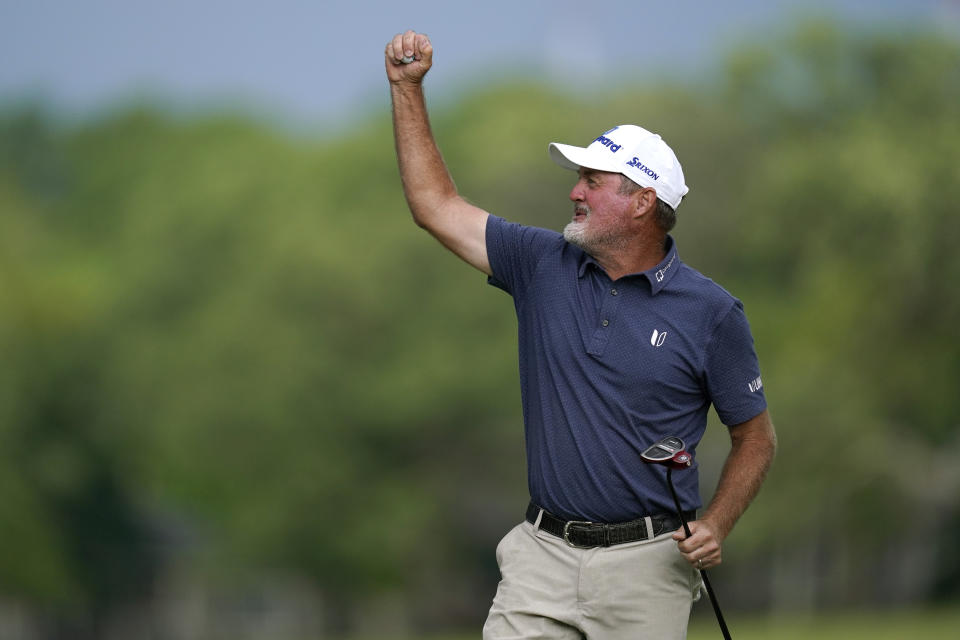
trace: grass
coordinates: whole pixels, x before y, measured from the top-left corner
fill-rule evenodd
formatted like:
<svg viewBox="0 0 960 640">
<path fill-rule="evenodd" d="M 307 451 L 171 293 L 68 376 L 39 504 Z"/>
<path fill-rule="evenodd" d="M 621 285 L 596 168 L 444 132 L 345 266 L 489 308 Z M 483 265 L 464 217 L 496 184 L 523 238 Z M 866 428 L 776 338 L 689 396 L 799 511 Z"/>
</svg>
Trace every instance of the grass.
<svg viewBox="0 0 960 640">
<path fill-rule="evenodd" d="M 724 612 L 731 636 L 737 640 L 808 640 L 812 638 L 819 640 L 911 640 L 915 638 L 944 638 L 955 637 L 960 626 L 960 605 L 947 608 L 902 611 L 898 610 L 801 615 L 747 616 Z M 697 614 L 691 623 L 687 640 L 715 640 L 722 637 L 711 610 L 705 615 Z M 427 636 L 417 640 L 480 640 L 480 628 L 474 631 L 451 635 Z M 376 640 L 400 640 L 381 636 Z M 355 638 L 354 640 L 374 640 Z"/>
<path fill-rule="evenodd" d="M 819 615 L 791 615 L 743 618 L 737 615 L 725 616 L 731 635 L 739 640 L 795 640 L 815 638 L 819 640 L 910 640 L 914 638 L 943 638 L 954 637 L 960 627 L 960 607 L 927 610 L 851 612 Z M 721 637 L 718 625 L 712 617 L 700 616 L 691 624 L 688 640 L 703 640 Z"/>
</svg>

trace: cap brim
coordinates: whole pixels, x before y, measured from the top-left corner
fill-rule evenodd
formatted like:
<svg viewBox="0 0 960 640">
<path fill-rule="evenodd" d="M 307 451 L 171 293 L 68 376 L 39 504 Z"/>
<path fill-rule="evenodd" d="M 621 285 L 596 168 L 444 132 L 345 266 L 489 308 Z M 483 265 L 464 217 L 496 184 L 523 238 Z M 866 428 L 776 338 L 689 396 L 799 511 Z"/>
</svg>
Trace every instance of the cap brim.
<svg viewBox="0 0 960 640">
<path fill-rule="evenodd" d="M 550 143 L 548 148 L 551 159 L 562 167 L 576 171 L 581 167 L 616 173 L 620 173 L 620 167 L 615 161 L 587 148 L 558 143 Z"/>
</svg>

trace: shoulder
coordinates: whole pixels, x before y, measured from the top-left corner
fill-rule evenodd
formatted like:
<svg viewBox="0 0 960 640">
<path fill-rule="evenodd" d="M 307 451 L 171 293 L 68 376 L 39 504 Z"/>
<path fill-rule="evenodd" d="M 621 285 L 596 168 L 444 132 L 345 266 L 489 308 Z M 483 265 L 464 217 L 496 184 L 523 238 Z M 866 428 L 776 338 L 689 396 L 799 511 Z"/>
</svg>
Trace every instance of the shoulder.
<svg viewBox="0 0 960 640">
<path fill-rule="evenodd" d="M 539 260 L 548 255 L 558 255 L 566 253 L 566 249 L 570 246 L 566 241 L 561 233 L 552 230 L 510 222 L 496 216 L 491 215 L 487 223 L 486 236 L 486 242 L 488 251 L 496 261 L 502 262 L 511 256 L 527 260 Z"/>
<path fill-rule="evenodd" d="M 739 318 L 746 320 L 742 302 L 725 288 L 689 265 L 683 264 L 668 286 L 657 297 L 664 295 L 673 302 L 674 311 L 682 316 L 685 324 L 705 341 L 710 343 L 721 325 L 731 321 L 740 322 Z"/>
<path fill-rule="evenodd" d="M 567 248 L 571 247 L 558 232 L 511 222 L 491 215 L 488 221 L 486 236 L 487 251 L 492 275 L 490 282 L 516 296 L 524 293 L 528 284 L 542 273 L 559 274 L 575 269 L 577 257 Z"/>
<path fill-rule="evenodd" d="M 679 271 L 671 284 L 671 289 L 689 295 L 694 296 L 712 307 L 727 309 L 733 306 L 742 306 L 741 301 L 718 283 L 687 264 L 683 262 Z"/>
<path fill-rule="evenodd" d="M 556 231 L 508 221 L 500 217 L 491 214 L 488 219 L 486 230 L 488 244 L 492 242 L 506 242 L 535 243 L 549 245 L 562 246 L 565 242 L 562 234 Z"/>
</svg>

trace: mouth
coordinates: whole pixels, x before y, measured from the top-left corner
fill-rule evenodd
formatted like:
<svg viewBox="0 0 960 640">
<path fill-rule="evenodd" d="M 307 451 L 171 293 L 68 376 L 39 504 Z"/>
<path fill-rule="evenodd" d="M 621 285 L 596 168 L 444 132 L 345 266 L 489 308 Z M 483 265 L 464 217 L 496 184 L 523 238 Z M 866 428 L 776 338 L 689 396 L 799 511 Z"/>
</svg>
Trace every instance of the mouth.
<svg viewBox="0 0 960 640">
<path fill-rule="evenodd" d="M 580 222 L 584 220 L 589 216 L 590 212 L 588 208 L 582 206 L 578 206 L 574 208 L 573 222 Z"/>
</svg>

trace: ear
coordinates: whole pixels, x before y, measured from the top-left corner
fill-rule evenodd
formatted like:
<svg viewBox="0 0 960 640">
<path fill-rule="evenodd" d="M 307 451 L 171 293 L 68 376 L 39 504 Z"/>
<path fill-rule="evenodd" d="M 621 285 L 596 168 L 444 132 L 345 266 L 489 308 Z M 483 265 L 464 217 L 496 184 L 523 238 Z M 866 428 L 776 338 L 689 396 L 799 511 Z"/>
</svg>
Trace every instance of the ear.
<svg viewBox="0 0 960 640">
<path fill-rule="evenodd" d="M 644 187 L 633 194 L 635 201 L 634 218 L 638 219 L 651 214 L 651 217 L 656 208 L 657 198 L 656 190 L 651 187 Z"/>
</svg>

